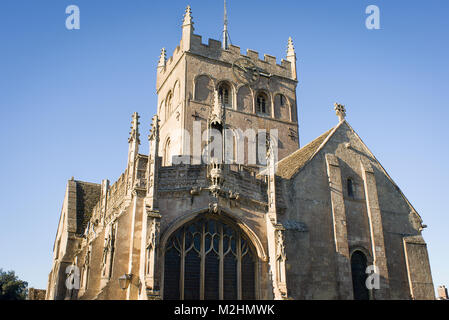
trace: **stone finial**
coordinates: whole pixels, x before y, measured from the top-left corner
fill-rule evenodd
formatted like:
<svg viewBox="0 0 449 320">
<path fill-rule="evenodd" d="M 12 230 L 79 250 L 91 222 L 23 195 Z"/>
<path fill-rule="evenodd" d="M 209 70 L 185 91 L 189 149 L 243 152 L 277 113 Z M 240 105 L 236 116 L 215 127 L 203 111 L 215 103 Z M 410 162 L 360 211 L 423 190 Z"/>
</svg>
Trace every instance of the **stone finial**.
<svg viewBox="0 0 449 320">
<path fill-rule="evenodd" d="M 162 68 L 166 66 L 167 57 L 166 53 L 166 49 L 162 47 L 161 52 L 158 64 L 158 68 Z"/>
<path fill-rule="evenodd" d="M 287 53 L 287 57 L 294 56 L 296 55 L 295 52 L 293 41 L 291 37 L 290 36 L 288 40 Z"/>
<path fill-rule="evenodd" d="M 159 139 L 159 119 L 158 115 L 155 115 L 152 120 L 152 127 L 150 131 L 149 140 L 153 139 L 154 138 Z"/>
<path fill-rule="evenodd" d="M 334 103 L 334 110 L 336 111 L 336 115 L 338 116 L 340 122 L 345 120 L 346 114 L 346 110 L 344 105 L 336 103 Z"/>
<path fill-rule="evenodd" d="M 192 25 L 193 27 L 193 18 L 191 14 L 191 9 L 190 5 L 188 5 L 185 11 L 183 23 L 183 26 L 187 26 Z"/>
<path fill-rule="evenodd" d="M 193 19 L 191 14 L 191 10 L 190 6 L 187 6 L 184 17 L 182 28 L 182 32 L 181 49 L 185 52 L 190 50 L 191 48 L 191 40 L 194 30 L 194 26 Z"/>
<path fill-rule="evenodd" d="M 139 124 L 139 119 L 140 117 L 137 112 L 134 112 L 132 118 L 132 120 L 131 125 L 132 123 L 131 130 L 129 140 L 128 140 L 130 144 L 133 141 L 137 142 L 137 144 L 140 144 Z"/>
<path fill-rule="evenodd" d="M 290 36 L 288 40 L 287 53 L 287 62 L 288 60 L 291 64 L 291 77 L 295 80 L 297 80 L 296 59 L 296 55 L 294 47 L 292 38 Z"/>
</svg>

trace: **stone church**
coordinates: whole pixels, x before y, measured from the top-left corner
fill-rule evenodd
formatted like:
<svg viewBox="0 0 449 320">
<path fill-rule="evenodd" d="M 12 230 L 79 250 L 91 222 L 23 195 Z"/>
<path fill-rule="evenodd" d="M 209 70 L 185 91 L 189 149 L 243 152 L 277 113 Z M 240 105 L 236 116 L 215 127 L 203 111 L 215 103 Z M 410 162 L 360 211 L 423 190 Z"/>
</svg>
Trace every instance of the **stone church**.
<svg viewBox="0 0 449 320">
<path fill-rule="evenodd" d="M 150 146 L 148 155 L 140 152 L 140 124 L 137 112 L 132 117 L 127 166 L 115 184 L 105 180 L 98 184 L 72 179 L 68 181 L 53 250 L 53 261 L 48 280 L 47 299 L 169 299 L 174 300 L 199 299 L 435 299 L 426 244 L 422 236 L 424 225 L 420 216 L 383 167 L 346 120 L 344 105 L 335 104 L 337 124 L 305 146 L 299 145 L 296 91 L 297 83 L 296 56 L 292 40 L 288 40 L 287 56 L 278 64 L 275 57 L 265 54 L 262 61 L 257 51 L 249 50 L 243 55 L 240 48 L 229 43 L 226 19 L 222 42 L 210 39 L 206 45 L 195 32 L 191 10 L 188 6 L 183 19 L 181 40 L 170 59 L 163 48 L 157 68 L 157 110 L 148 139 Z M 224 140 L 217 139 L 224 132 Z M 216 148 L 209 148 L 214 140 Z"/>
</svg>

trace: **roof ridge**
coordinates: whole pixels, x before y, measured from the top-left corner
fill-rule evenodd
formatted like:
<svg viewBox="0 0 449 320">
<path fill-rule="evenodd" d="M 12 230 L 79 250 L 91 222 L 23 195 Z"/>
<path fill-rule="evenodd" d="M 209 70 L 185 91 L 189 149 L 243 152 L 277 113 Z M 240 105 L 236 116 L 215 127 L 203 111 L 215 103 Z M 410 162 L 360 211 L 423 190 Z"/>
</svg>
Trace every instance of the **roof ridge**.
<svg viewBox="0 0 449 320">
<path fill-rule="evenodd" d="M 290 179 L 294 175 L 312 159 L 322 148 L 336 130 L 340 126 L 342 122 L 338 125 L 325 132 L 301 148 L 295 151 L 291 154 L 281 160 L 277 164 L 277 170 L 276 174 L 281 177 L 286 179 Z"/>
</svg>

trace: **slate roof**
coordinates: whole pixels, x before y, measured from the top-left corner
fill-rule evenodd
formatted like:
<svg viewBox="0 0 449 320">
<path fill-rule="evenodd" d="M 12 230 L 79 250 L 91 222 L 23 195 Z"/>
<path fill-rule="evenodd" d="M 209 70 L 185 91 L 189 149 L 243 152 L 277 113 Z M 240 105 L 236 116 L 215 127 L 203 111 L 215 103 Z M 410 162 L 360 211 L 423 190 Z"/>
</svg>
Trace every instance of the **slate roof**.
<svg viewBox="0 0 449 320">
<path fill-rule="evenodd" d="M 294 152 L 280 161 L 278 163 L 276 174 L 277 175 L 285 179 L 289 179 L 305 165 L 313 156 L 322 144 L 330 134 L 335 128 L 333 128 L 328 131 L 324 133 L 314 140 L 308 144 Z"/>
<path fill-rule="evenodd" d="M 91 216 L 93 209 L 100 199 L 101 185 L 97 184 L 80 181 L 76 181 L 76 204 L 77 226 L 77 234 L 82 234 Z"/>
</svg>

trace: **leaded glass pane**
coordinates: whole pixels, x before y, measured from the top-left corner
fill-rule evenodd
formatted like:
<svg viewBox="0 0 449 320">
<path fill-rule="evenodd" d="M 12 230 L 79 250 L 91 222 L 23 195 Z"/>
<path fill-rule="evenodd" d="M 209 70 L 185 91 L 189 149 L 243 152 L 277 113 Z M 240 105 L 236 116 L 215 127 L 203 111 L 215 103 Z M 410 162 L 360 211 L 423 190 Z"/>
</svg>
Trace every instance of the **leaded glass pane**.
<svg viewBox="0 0 449 320">
<path fill-rule="evenodd" d="M 164 299 L 171 300 L 180 300 L 180 290 L 179 286 L 180 282 L 180 255 L 174 247 L 172 247 L 166 251 L 165 256 L 165 261 L 164 292 Z"/>
<path fill-rule="evenodd" d="M 198 254 L 192 249 L 185 257 L 184 292 L 184 300 L 200 300 L 200 266 L 201 260 Z"/>
<path fill-rule="evenodd" d="M 209 300 L 218 300 L 219 298 L 219 257 L 214 251 L 210 251 L 207 255 L 205 259 L 205 268 L 204 291 L 205 289 L 204 295 L 204 299 Z"/>
<path fill-rule="evenodd" d="M 249 255 L 245 255 L 242 259 L 242 268 L 241 272 L 242 276 L 242 299 L 247 300 L 251 300 L 255 299 L 255 266 L 252 257 Z"/>
</svg>

